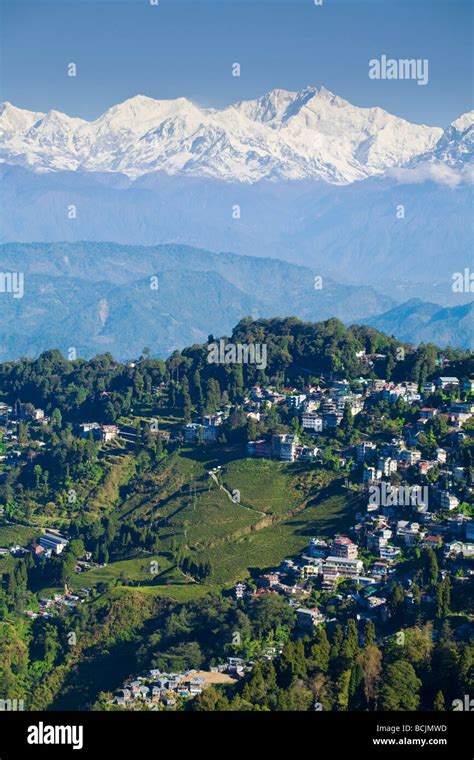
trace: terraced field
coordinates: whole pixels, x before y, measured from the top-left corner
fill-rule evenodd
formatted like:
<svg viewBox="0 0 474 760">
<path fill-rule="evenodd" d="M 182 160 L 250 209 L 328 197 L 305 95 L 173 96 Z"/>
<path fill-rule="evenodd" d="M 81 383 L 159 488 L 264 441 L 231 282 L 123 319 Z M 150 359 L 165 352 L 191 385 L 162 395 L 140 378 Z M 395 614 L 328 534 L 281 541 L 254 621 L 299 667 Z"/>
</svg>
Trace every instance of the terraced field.
<svg viewBox="0 0 474 760">
<path fill-rule="evenodd" d="M 184 583 L 182 584 L 173 584 L 149 586 L 144 586 L 132 589 L 148 596 L 159 597 L 181 603 L 196 600 L 209 593 L 216 592 L 220 589 L 216 585 Z M 129 588 L 119 586 L 114 591 L 116 595 L 129 593 Z"/>
<path fill-rule="evenodd" d="M 150 556 L 108 563 L 105 567 L 88 570 L 73 576 L 70 583 L 73 589 L 79 589 L 83 587 L 92 587 L 102 582 L 114 583 L 121 579 L 129 579 L 145 586 L 159 583 L 163 575 L 172 565 L 168 557 L 162 554 L 155 554 Z"/>
<path fill-rule="evenodd" d="M 296 554 L 306 546 L 311 535 L 330 536 L 350 523 L 356 507 L 354 497 L 335 481 L 321 491 L 318 485 L 318 468 L 309 463 L 287 464 L 273 461 L 248 459 L 243 446 L 185 447 L 176 450 L 152 469 L 137 477 L 135 460 L 132 454 L 119 445 L 104 452 L 105 475 L 89 494 L 91 511 L 107 511 L 120 521 L 149 527 L 158 535 L 158 554 L 125 559 L 75 575 L 71 582 L 73 588 L 92 587 L 105 582 L 126 593 L 128 582 L 143 593 L 183 600 L 196 597 L 250 575 L 254 570 L 278 565 L 286 557 Z M 183 552 L 199 563 L 210 563 L 212 571 L 208 584 L 198 583 L 190 576 L 185 576 L 177 567 L 178 555 Z M 0 545 L 30 542 L 38 532 L 21 526 L 0 526 Z M 158 562 L 158 572 L 150 572 L 152 561 Z M 239 490 L 240 501 L 232 498 L 234 490 Z"/>
<path fill-rule="evenodd" d="M 273 461 L 248 459 L 242 447 L 187 447 L 176 451 L 138 482 L 115 511 L 118 518 L 149 526 L 159 534 L 161 554 L 166 555 L 168 566 L 163 566 L 164 577 L 179 571 L 172 570 L 178 551 L 187 551 L 198 562 L 210 561 L 212 568 L 211 584 L 227 585 L 252 573 L 253 569 L 275 566 L 284 558 L 299 552 L 307 545 L 310 535 L 331 536 L 348 525 L 355 510 L 354 497 L 335 481 L 322 490 L 317 487 L 317 467 L 308 463 L 287 464 Z M 166 594 L 172 587 L 192 582 L 190 578 L 162 577 L 149 584 L 142 576 L 128 576 L 142 582 L 142 589 L 147 593 Z M 93 571 L 102 577 L 118 578 L 120 574 L 110 564 L 106 573 Z M 233 502 L 231 495 L 236 488 L 240 493 L 240 502 Z M 135 559 L 129 567 L 135 569 Z M 113 564 L 127 566 L 126 562 Z M 82 577 L 85 584 L 87 573 Z"/>
<path fill-rule="evenodd" d="M 239 539 L 198 554 L 197 561 L 210 561 L 213 568 L 212 580 L 216 583 L 228 584 L 251 575 L 253 570 L 276 566 L 285 558 L 301 551 L 308 544 L 310 536 L 329 537 L 338 531 L 344 531 L 353 521 L 355 513 L 359 507 L 358 499 L 347 494 L 339 487 L 332 486 L 333 495 L 318 497 L 309 506 L 288 519 L 244 536 Z"/>
<path fill-rule="evenodd" d="M 223 468 L 222 479 L 228 490 L 238 489 L 240 493 L 241 502 L 247 506 L 264 513 L 277 516 L 288 512 L 302 502 L 304 495 L 297 487 L 298 483 L 298 472 L 306 469 L 296 464 L 288 464 L 261 459 L 245 459 L 232 462 Z"/>
</svg>

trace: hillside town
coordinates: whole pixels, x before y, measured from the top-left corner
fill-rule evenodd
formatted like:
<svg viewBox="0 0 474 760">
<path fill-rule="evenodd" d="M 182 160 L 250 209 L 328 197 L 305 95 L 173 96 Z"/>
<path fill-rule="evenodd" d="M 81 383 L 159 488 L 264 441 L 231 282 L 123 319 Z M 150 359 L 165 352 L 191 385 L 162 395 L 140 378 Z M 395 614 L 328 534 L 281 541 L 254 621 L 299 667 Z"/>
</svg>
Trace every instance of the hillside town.
<svg viewBox="0 0 474 760">
<path fill-rule="evenodd" d="M 258 427 L 275 404 L 297 419 L 300 433 L 285 433 L 248 441 L 248 456 L 274 459 L 287 463 L 303 461 L 322 462 L 321 453 L 325 432 L 340 427 L 345 415 L 375 417 L 373 409 L 377 402 L 384 401 L 391 405 L 403 403 L 405 410 L 414 411 L 414 421 L 403 425 L 400 434 L 383 443 L 368 436 L 340 450 L 340 464 L 348 465 L 347 476 L 355 493 L 363 496 L 365 508 L 358 512 L 347 535 L 338 534 L 327 540 L 317 537 L 310 538 L 307 548 L 299 555 L 286 558 L 278 567 L 237 583 L 233 590 L 234 598 L 242 603 L 266 594 L 280 595 L 295 609 L 297 636 L 311 636 L 319 624 L 338 623 L 338 609 L 350 609 L 359 622 L 371 621 L 390 631 L 392 612 L 388 598 L 394 581 L 404 589 L 407 608 L 415 603 L 414 573 L 407 572 L 404 560 L 412 548 L 441 550 L 445 561 L 443 573 L 468 582 L 473 576 L 474 539 L 473 488 L 470 473 L 459 462 L 459 446 L 466 437 L 463 426 L 474 418 L 474 381 L 441 376 L 433 383 L 394 383 L 358 378 L 356 392 L 348 380 L 337 380 L 322 387 L 286 388 L 281 391 L 254 386 L 242 406 L 245 416 Z M 186 674 L 150 674 L 147 678 L 128 683 L 111 699 L 111 703 L 126 709 L 136 709 L 137 703 L 151 707 L 157 702 L 163 707 L 173 709 L 202 691 L 211 681 Z M 185 442 L 217 443 L 233 410 L 230 406 L 185 427 Z M 213 673 L 226 673 L 238 679 L 249 672 L 260 655 L 250 658 L 231 656 L 213 669 Z M 432 457 L 423 456 L 427 448 L 422 436 L 435 419 L 443 420 L 447 442 L 445 447 L 431 445 Z M 423 591 L 417 602 L 428 609 L 436 607 L 437 599 Z M 282 651 L 276 647 L 262 655 L 270 660 Z M 240 652 L 236 644 L 233 655 Z"/>
<path fill-rule="evenodd" d="M 102 381 L 82 394 L 83 406 L 71 413 L 60 391 L 45 405 L 22 400 L 21 389 L 0 402 L 0 572 L 0 620 L 18 614 L 27 626 L 49 626 L 47 636 L 67 625 L 75 635 L 81 620 L 95 619 L 102 605 L 126 604 L 127 597 L 165 599 L 178 616 L 203 596 L 209 605 L 230 604 L 237 618 L 250 615 L 252 631 L 235 626 L 217 648 L 181 641 L 156 655 L 150 644 L 145 668 L 130 667 L 128 677 L 112 680 L 98 698 L 102 710 L 187 710 L 207 699 L 206 694 L 238 692 L 268 662 L 278 669 L 288 647 L 316 640 L 322 630 L 331 638 L 353 621 L 361 648 L 368 624 L 380 646 L 411 627 L 447 618 L 452 585 L 462 616 L 451 615 L 459 647 L 470 638 L 469 590 L 474 580 L 474 515 L 472 445 L 474 422 L 474 381 L 470 374 L 453 375 L 441 354 L 427 380 L 387 380 L 380 376 L 388 355 L 361 351 L 356 357 L 360 373 L 318 371 L 306 383 L 296 374 L 293 383 L 276 373 L 231 392 L 231 380 L 201 379 L 195 370 L 192 383 L 151 360 L 109 366 L 117 392 Z M 279 612 L 270 630 L 262 634 L 251 616 L 273 599 Z M 427 563 L 432 569 L 430 582 L 425 581 Z M 189 636 L 201 637 L 197 623 Z"/>
<path fill-rule="evenodd" d="M 457 578 L 467 582 L 474 577 L 473 563 L 468 560 L 474 556 L 474 521 L 468 519 L 446 520 L 430 525 L 400 518 L 407 505 L 399 505 L 401 511 L 393 507 L 381 507 L 374 512 L 369 501 L 366 513 L 359 513 L 349 536 L 336 535 L 331 542 L 315 537 L 310 539 L 307 549 L 299 555 L 285 559 L 279 567 L 252 578 L 251 582 L 241 581 L 234 586 L 232 594 L 242 605 L 268 594 L 281 596 L 296 612 L 296 636 L 303 637 L 313 636 L 318 625 L 340 623 L 339 610 L 345 616 L 350 612 L 361 625 L 371 620 L 379 629 L 393 632 L 391 606 L 388 598 L 395 581 L 405 590 L 404 600 L 407 610 L 417 602 L 424 608 L 435 610 L 437 599 L 425 592 L 415 599 L 414 574 L 398 568 L 406 547 L 434 548 L 442 546 L 446 562 L 444 574 L 455 574 Z M 282 654 L 283 645 L 268 646 L 250 658 L 242 656 L 240 636 L 237 632 L 229 648 L 234 653 L 206 672 L 189 671 L 169 674 L 155 670 L 127 681 L 109 699 L 109 704 L 124 709 L 179 709 L 209 686 L 217 684 L 230 684 L 250 673 L 258 659 L 272 660 Z"/>
</svg>

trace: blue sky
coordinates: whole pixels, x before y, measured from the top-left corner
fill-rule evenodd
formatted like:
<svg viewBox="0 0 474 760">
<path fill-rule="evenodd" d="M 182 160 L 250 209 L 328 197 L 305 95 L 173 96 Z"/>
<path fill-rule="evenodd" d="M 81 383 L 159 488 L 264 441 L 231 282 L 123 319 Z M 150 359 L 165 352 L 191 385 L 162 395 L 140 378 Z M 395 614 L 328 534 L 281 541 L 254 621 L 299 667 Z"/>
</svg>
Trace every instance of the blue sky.
<svg viewBox="0 0 474 760">
<path fill-rule="evenodd" d="M 310 84 L 324 86 L 359 106 L 377 106 L 415 122 L 445 126 L 460 114 L 473 108 L 473 59 L 472 54 L 473 6 L 470 0 L 323 0 L 323 6 L 315 6 L 313 0 L 159 0 L 158 7 L 149 5 L 149 0 L 3 0 L 1 98 L 24 108 L 46 111 L 52 108 L 89 119 L 96 117 L 109 107 L 138 93 L 157 98 L 187 97 L 202 105 L 220 107 L 238 100 L 256 97 L 275 87 L 298 90 Z M 368 78 L 368 60 L 383 54 L 395 58 L 427 58 L 429 62 L 429 85 L 420 87 L 413 81 L 375 81 Z M 68 77 L 66 67 L 71 61 L 77 64 L 77 78 Z M 230 75 L 233 61 L 241 64 L 241 78 Z"/>
</svg>

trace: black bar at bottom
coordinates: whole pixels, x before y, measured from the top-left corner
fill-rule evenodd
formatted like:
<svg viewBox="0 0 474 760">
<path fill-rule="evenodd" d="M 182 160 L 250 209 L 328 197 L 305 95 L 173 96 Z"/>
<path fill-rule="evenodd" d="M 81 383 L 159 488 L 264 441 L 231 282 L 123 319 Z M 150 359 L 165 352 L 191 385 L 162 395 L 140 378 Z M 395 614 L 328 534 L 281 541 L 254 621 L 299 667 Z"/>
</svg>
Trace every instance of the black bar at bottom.
<svg viewBox="0 0 474 760">
<path fill-rule="evenodd" d="M 0 712 L 0 760 L 16 760 L 21 757 L 88 757 L 124 758 L 162 754 L 164 750 L 180 754 L 196 751 L 214 754 L 246 748 L 278 753 L 279 757 L 293 745 L 296 756 L 308 751 L 320 757 L 323 750 L 330 753 L 329 757 L 339 758 L 344 751 L 372 757 L 396 757 L 403 753 L 404 758 L 455 758 L 459 760 L 470 760 L 474 757 L 473 722 L 471 712 L 420 713 L 276 712 L 193 713 L 135 712 Z"/>
</svg>

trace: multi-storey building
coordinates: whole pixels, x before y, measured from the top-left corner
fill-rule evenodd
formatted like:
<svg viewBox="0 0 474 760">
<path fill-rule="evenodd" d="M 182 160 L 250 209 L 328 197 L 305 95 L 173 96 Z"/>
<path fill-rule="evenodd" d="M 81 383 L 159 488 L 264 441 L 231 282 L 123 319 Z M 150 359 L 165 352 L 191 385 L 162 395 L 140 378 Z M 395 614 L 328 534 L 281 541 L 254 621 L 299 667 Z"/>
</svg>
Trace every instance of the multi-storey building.
<svg viewBox="0 0 474 760">
<path fill-rule="evenodd" d="M 332 543 L 331 550 L 333 556 L 341 558 L 352 559 L 356 559 L 358 555 L 358 547 L 350 538 L 341 535 L 337 535 Z"/>
</svg>

